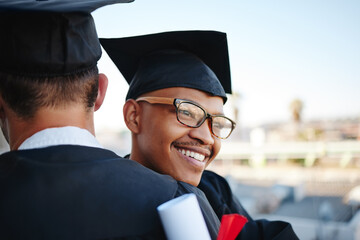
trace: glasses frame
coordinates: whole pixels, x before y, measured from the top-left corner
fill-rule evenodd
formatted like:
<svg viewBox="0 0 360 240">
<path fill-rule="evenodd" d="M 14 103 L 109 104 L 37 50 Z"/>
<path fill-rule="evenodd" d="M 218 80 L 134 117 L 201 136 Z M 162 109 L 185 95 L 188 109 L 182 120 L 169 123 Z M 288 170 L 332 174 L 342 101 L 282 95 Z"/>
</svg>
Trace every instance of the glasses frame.
<svg viewBox="0 0 360 240">
<path fill-rule="evenodd" d="M 151 104 L 161 104 L 174 105 L 176 110 L 176 114 L 178 122 L 188 127 L 193 128 L 197 128 L 201 126 L 206 120 L 206 119 L 210 119 L 209 127 L 211 131 L 212 135 L 220 139 L 227 139 L 231 134 L 235 128 L 236 127 L 236 123 L 231 119 L 223 115 L 214 115 L 210 114 L 201 106 L 195 102 L 188 100 L 175 98 L 161 97 L 140 97 L 135 101 L 143 101 L 147 102 Z M 187 103 L 192 104 L 200 108 L 205 114 L 205 118 L 199 123 L 195 126 L 192 126 L 184 123 L 179 119 L 178 112 L 179 107 L 181 103 Z M 221 117 L 225 118 L 231 122 L 232 126 L 231 130 L 227 136 L 223 137 L 217 136 L 214 132 L 212 127 L 213 117 Z"/>
</svg>

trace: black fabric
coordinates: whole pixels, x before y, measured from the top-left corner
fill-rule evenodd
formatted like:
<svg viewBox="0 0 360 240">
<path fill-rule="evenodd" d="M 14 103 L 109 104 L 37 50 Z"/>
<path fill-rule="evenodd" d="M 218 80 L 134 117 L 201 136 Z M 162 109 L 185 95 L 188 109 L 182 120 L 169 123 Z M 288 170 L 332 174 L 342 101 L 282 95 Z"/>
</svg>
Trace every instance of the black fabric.
<svg viewBox="0 0 360 240">
<path fill-rule="evenodd" d="M 223 215 L 226 214 L 238 213 L 246 217 L 248 221 L 236 239 L 241 240 L 250 239 L 255 240 L 259 239 L 260 240 L 297 240 L 298 238 L 294 231 L 289 223 L 282 221 L 270 221 L 262 219 L 258 220 L 253 220 L 243 207 L 236 197 L 232 193 L 231 189 L 225 178 L 211 171 L 205 170 L 198 188 L 203 191 L 212 207 L 220 220 Z"/>
<path fill-rule="evenodd" d="M 213 209 L 220 220 L 223 215 L 225 214 L 238 213 L 244 216 L 249 220 L 253 220 L 238 200 L 232 193 L 232 191 L 226 179 L 212 171 L 206 170 L 203 173 L 200 183 L 197 187 L 202 190 L 206 196 Z"/>
<path fill-rule="evenodd" d="M 185 193 L 194 192 L 199 195 L 195 187 L 182 183 L 178 183 L 170 177 L 156 173 L 131 160 L 121 158 L 109 150 L 71 145 L 62 145 L 48 148 L 8 152 L 0 156 L 0 239 L 148 239 L 165 239 L 160 219 L 156 211 L 157 206 L 175 197 Z M 218 226 L 219 222 L 213 217 L 207 227 Z M 210 230 L 213 234 L 217 234 L 217 229 Z M 211 207 L 200 205 L 204 209 Z"/>
<path fill-rule="evenodd" d="M 299 239 L 293 230 L 290 224 L 286 222 L 280 221 L 270 221 L 261 219 L 259 220 L 251 221 L 247 222 L 236 239 L 239 240 L 245 240 L 249 239 L 256 240 L 297 240 Z"/>
<path fill-rule="evenodd" d="M 231 83 L 228 50 L 226 34 L 221 32 L 213 31 L 198 31 L 177 31 L 122 38 L 110 39 L 99 39 L 102 45 L 109 56 L 118 68 L 130 85 L 126 99 L 135 99 L 144 93 L 160 89 L 174 87 L 186 87 L 200 90 L 223 98 L 225 103 L 227 98 L 225 93 L 231 93 Z"/>
<path fill-rule="evenodd" d="M 82 0 L 78 1 L 60 0 L 47 0 L 43 1 L 27 0 L 0 1 L 0 28 L 2 32 L 0 36 L 0 72 L 9 74 L 39 77 L 51 77 L 67 75 L 87 70 L 95 66 L 101 55 L 101 49 L 91 12 L 92 11 L 102 6 L 115 3 L 130 2 L 125 0 Z"/>
</svg>

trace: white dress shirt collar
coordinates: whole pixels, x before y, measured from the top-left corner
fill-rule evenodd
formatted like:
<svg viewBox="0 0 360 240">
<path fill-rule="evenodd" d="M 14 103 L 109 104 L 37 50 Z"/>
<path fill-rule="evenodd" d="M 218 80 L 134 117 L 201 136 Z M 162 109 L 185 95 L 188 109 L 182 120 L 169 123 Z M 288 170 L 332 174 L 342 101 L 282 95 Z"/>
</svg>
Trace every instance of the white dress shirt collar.
<svg viewBox="0 0 360 240">
<path fill-rule="evenodd" d="M 90 132 L 84 129 L 79 128 L 71 126 L 66 126 L 68 127 L 52 128 L 45 129 L 36 133 L 27 139 L 20 145 L 18 149 L 21 150 L 39 148 L 41 148 L 58 145 L 79 145 L 92 147 L 103 148 L 100 144 Z"/>
</svg>

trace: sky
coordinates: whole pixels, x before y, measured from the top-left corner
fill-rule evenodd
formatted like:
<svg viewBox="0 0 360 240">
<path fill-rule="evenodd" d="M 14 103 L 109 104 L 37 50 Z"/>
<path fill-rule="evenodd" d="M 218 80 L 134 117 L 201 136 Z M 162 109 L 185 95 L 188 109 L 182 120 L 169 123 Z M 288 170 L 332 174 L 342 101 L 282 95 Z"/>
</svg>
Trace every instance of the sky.
<svg viewBox="0 0 360 240">
<path fill-rule="evenodd" d="M 239 116 L 240 126 L 256 127 L 262 124 L 272 122 L 285 122 L 290 120 L 289 104 L 298 97 L 304 103 L 303 120 L 360 117 L 360 1 L 356 0 L 190 0 L 173 1 L 169 0 L 136 0 L 132 3 L 111 5 L 95 10 L 93 14 L 99 37 L 110 38 L 124 37 L 168 31 L 185 30 L 212 30 L 226 32 L 228 41 L 233 91 L 241 97 L 224 107 L 231 114 L 230 107 L 232 103 L 238 105 L 240 110 Z M 99 69 L 109 77 L 108 94 L 102 107 L 95 115 L 97 129 L 123 128 L 122 108 L 128 85 L 105 52 L 99 62 Z"/>
</svg>

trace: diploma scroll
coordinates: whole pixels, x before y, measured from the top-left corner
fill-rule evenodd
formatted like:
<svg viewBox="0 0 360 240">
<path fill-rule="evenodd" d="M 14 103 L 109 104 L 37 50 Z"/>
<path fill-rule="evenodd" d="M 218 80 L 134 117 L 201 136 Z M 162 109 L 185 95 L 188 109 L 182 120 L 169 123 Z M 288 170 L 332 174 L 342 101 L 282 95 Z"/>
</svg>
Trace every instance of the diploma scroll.
<svg viewBox="0 0 360 240">
<path fill-rule="evenodd" d="M 157 209 L 159 213 L 166 235 L 169 240 L 182 240 L 186 239 L 189 240 L 193 239 L 200 240 L 209 240 L 211 239 L 203 216 L 198 202 L 195 194 L 190 193 L 183 195 L 160 205 Z"/>
</svg>

